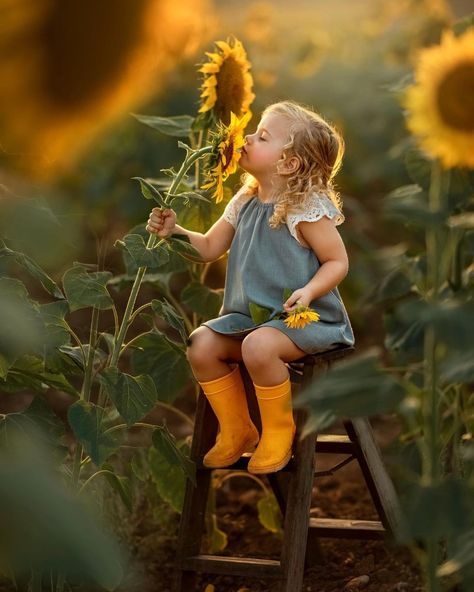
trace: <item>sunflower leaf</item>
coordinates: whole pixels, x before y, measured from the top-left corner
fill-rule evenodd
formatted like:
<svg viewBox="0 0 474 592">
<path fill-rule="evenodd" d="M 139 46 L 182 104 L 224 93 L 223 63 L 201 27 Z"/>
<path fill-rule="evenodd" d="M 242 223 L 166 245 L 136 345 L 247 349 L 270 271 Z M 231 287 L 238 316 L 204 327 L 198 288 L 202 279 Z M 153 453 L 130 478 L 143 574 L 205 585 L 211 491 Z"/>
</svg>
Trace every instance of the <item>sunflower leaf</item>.
<svg viewBox="0 0 474 592">
<path fill-rule="evenodd" d="M 167 205 L 161 193 L 150 183 L 146 180 L 140 177 L 131 177 L 135 180 L 138 180 L 140 184 L 142 194 L 145 198 L 149 200 L 153 200 L 162 208 L 166 208 Z"/>
<path fill-rule="evenodd" d="M 189 137 L 194 119 L 188 115 L 173 116 L 169 117 L 153 116 L 131 113 L 135 118 L 142 123 L 166 135 L 174 137 Z"/>
<path fill-rule="evenodd" d="M 252 319 L 255 324 L 261 324 L 269 320 L 271 315 L 271 310 L 256 304 L 257 303 L 249 302 L 249 309 Z"/>
</svg>

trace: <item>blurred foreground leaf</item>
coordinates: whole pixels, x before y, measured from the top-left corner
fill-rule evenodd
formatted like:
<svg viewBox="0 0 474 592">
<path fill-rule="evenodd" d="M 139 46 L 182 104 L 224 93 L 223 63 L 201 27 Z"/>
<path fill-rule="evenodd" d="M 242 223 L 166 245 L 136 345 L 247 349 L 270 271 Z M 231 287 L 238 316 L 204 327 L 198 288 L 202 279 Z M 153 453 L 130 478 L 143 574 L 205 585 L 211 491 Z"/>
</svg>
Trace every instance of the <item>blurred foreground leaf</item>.
<svg viewBox="0 0 474 592">
<path fill-rule="evenodd" d="M 382 370 L 379 360 L 380 356 L 378 350 L 371 350 L 359 356 L 353 356 L 349 359 L 336 364 L 324 375 L 316 377 L 312 382 L 295 400 L 295 407 L 307 407 L 309 411 L 309 419 L 302 436 L 328 426 L 335 416 L 351 417 L 368 416 L 389 411 L 397 407 L 403 397 L 404 392 L 402 387 L 393 377 Z"/>
</svg>

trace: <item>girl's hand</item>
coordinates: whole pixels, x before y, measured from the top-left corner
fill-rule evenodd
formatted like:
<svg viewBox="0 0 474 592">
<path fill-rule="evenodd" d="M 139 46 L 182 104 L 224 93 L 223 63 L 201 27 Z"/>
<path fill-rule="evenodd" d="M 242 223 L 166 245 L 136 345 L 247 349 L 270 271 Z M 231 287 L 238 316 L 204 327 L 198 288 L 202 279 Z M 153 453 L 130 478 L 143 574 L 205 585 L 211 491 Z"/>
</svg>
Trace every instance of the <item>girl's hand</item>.
<svg viewBox="0 0 474 592">
<path fill-rule="evenodd" d="M 303 306 L 308 307 L 312 299 L 311 295 L 307 289 L 303 288 L 294 291 L 283 305 L 285 312 L 291 312 L 299 306 Z"/>
<path fill-rule="evenodd" d="M 156 207 L 151 211 L 146 228 L 148 232 L 155 234 L 160 237 L 164 238 L 174 233 L 176 222 L 176 213 L 171 209 L 161 209 Z"/>
</svg>

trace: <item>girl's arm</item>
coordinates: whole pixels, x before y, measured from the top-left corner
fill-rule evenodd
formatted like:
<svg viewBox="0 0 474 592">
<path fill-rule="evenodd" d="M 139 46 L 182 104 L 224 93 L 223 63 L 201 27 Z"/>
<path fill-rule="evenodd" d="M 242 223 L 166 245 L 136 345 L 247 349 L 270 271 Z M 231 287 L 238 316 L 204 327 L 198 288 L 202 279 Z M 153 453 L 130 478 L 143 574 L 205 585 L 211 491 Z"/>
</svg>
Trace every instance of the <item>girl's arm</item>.
<svg viewBox="0 0 474 592">
<path fill-rule="evenodd" d="M 301 235 L 313 250 L 321 265 L 312 279 L 303 287 L 294 291 L 284 305 L 285 310 L 291 310 L 297 301 L 302 305 L 308 306 L 310 302 L 328 293 L 340 283 L 348 273 L 348 259 L 346 249 L 338 231 L 334 225 L 334 222 L 326 217 L 314 222 L 301 221 L 298 225 Z"/>
<path fill-rule="evenodd" d="M 174 234 L 183 234 L 188 237 L 193 247 L 199 252 L 202 261 L 206 262 L 216 260 L 226 253 L 230 247 L 235 232 L 233 226 L 221 217 L 215 223 L 205 234 L 189 230 L 176 224 L 176 213 L 172 210 L 162 210 L 159 208 L 153 208 L 146 228 L 148 232 L 156 234 L 162 238 Z M 191 256 L 190 259 L 195 260 Z"/>
</svg>

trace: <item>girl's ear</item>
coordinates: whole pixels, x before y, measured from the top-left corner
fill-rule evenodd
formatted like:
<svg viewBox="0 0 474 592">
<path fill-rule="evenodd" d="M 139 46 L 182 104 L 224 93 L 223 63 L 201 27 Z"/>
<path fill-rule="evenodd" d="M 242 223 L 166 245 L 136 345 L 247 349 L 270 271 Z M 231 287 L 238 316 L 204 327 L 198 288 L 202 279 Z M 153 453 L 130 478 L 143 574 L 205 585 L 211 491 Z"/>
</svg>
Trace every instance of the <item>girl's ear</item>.
<svg viewBox="0 0 474 592">
<path fill-rule="evenodd" d="M 291 174 L 295 172 L 299 169 L 301 163 L 299 158 L 296 156 L 292 156 L 288 158 L 283 162 L 280 172 L 279 170 L 280 174 Z"/>
</svg>

